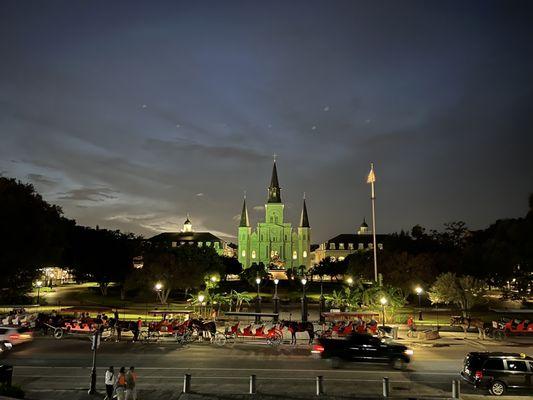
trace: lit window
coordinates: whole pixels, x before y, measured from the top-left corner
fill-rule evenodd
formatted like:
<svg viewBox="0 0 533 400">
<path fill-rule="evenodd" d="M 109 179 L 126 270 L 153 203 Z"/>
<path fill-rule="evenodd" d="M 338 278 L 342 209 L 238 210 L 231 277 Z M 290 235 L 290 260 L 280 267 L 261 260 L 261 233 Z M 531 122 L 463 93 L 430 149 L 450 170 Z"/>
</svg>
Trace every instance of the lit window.
<svg viewBox="0 0 533 400">
<path fill-rule="evenodd" d="M 373 244 L 371 243 L 369 243 L 368 246 L 369 249 L 373 249 Z"/>
<path fill-rule="evenodd" d="M 339 250 L 344 250 L 344 243 L 340 243 L 339 246 Z"/>
<path fill-rule="evenodd" d="M 252 259 L 255 259 L 256 257 L 256 252 L 254 249 L 251 254 Z"/>
<path fill-rule="evenodd" d="M 358 249 L 360 250 L 364 249 L 364 244 L 363 243 L 359 243 L 358 245 Z"/>
<path fill-rule="evenodd" d="M 241 253 L 242 257 L 246 257 L 246 251 L 244 250 L 243 249 Z"/>
<path fill-rule="evenodd" d="M 304 250 L 303 253 L 303 258 L 306 258 L 307 256 L 307 251 Z"/>
<path fill-rule="evenodd" d="M 335 250 L 335 243 L 330 243 L 330 250 Z"/>
<path fill-rule="evenodd" d="M 349 249 L 352 250 L 354 249 L 354 247 L 353 243 L 349 243 L 348 246 Z"/>
<path fill-rule="evenodd" d="M 186 242 L 182 241 L 181 240 L 180 245 L 184 245 L 185 243 Z"/>
<path fill-rule="evenodd" d="M 198 247 L 202 247 L 203 246 L 203 242 L 198 242 Z"/>
<path fill-rule="evenodd" d="M 295 261 L 297 258 L 297 252 L 295 251 L 293 251 L 293 256 L 292 257 Z"/>
<path fill-rule="evenodd" d="M 382 243 L 378 243 L 378 248 L 379 250 L 383 250 L 383 244 Z"/>
<path fill-rule="evenodd" d="M 215 242 L 215 244 L 214 242 L 215 248 L 219 248 L 220 243 L 219 242 Z"/>
<path fill-rule="evenodd" d="M 177 242 L 172 242 L 172 247 L 177 247 Z"/>
</svg>

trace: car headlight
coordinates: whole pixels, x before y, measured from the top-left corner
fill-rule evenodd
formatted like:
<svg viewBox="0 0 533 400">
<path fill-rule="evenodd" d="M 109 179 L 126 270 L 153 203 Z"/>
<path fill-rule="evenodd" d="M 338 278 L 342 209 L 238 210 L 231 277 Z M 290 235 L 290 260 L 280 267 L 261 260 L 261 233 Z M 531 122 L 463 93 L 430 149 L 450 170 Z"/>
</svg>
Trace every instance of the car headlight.
<svg viewBox="0 0 533 400">
<path fill-rule="evenodd" d="M 404 352 L 404 354 L 412 356 L 414 353 L 415 352 L 411 349 L 406 349 Z"/>
</svg>

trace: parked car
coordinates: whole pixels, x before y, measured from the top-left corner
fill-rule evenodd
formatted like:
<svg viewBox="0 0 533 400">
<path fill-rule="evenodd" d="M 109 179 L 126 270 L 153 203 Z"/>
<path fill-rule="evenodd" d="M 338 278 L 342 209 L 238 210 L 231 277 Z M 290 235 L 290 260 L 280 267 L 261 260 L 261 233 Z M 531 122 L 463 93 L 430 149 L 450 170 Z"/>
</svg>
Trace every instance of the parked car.
<svg viewBox="0 0 533 400">
<path fill-rule="evenodd" d="M 0 326 L 0 343 L 8 343 L 14 346 L 18 345 L 22 343 L 31 342 L 33 339 L 33 332 L 28 328 L 24 327 L 20 327 Z"/>
<path fill-rule="evenodd" d="M 312 353 L 317 357 L 330 360 L 332 368 L 338 368 L 343 361 L 360 362 L 385 362 L 398 369 L 404 369 L 410 361 L 413 354 L 412 350 L 403 345 L 392 342 L 387 342 L 369 334 L 359 334 L 355 333 L 343 338 L 318 338 L 312 349 Z"/>
<path fill-rule="evenodd" d="M 471 352 L 465 357 L 463 369 L 460 374 L 464 380 L 471 384 L 477 389 L 488 389 L 490 393 L 497 396 L 501 396 L 509 389 L 533 389 L 533 358 L 524 354 L 495 352 Z"/>
</svg>

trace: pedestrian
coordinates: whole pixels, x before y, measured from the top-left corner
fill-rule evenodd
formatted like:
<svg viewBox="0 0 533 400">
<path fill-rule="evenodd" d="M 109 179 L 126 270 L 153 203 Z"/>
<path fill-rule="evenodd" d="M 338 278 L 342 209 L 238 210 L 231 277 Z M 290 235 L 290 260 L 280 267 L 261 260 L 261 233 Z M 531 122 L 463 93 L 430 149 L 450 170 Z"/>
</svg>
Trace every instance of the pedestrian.
<svg viewBox="0 0 533 400">
<path fill-rule="evenodd" d="M 103 400 L 112 400 L 113 398 L 113 394 L 116 382 L 117 381 L 115 376 L 114 367 L 110 366 L 108 370 L 106 371 L 105 376 L 106 396 Z"/>
<path fill-rule="evenodd" d="M 126 400 L 137 400 L 137 391 L 136 387 L 137 375 L 133 366 L 131 366 L 127 374 L 126 375 Z"/>
<path fill-rule="evenodd" d="M 120 342 L 121 338 L 122 329 L 117 320 L 116 327 L 116 333 L 117 335 L 116 342 Z"/>
<path fill-rule="evenodd" d="M 121 367 L 119 371 L 119 373 L 116 384 L 115 389 L 117 400 L 125 400 L 126 380 L 125 367 Z"/>
<path fill-rule="evenodd" d="M 413 335 L 416 329 L 415 327 L 414 320 L 412 315 L 409 315 L 408 319 L 407 320 L 408 329 L 407 336 L 410 337 Z"/>
</svg>

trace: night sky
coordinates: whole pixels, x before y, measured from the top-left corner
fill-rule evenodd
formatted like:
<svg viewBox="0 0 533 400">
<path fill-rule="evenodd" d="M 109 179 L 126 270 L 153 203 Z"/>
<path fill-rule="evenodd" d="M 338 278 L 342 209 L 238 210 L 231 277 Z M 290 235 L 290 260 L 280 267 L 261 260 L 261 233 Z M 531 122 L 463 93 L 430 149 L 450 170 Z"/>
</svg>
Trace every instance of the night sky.
<svg viewBox="0 0 533 400">
<path fill-rule="evenodd" d="M 239 1 L 5 1 L 0 1 L 0 173 L 34 184 L 48 201 L 62 206 L 66 216 L 86 225 L 123 229 L 148 236 L 160 231 L 178 231 L 189 211 L 195 230 L 207 230 L 230 238 L 235 235 L 245 189 L 253 225 L 262 215 L 275 152 L 287 218 L 297 224 L 305 191 L 314 243 L 338 234 L 354 232 L 364 217 L 370 218 L 369 186 L 365 182 L 371 160 L 376 163 L 378 232 L 393 232 L 418 224 L 439 229 L 446 221 L 465 220 L 470 228 L 483 228 L 497 219 L 525 215 L 528 194 L 533 191 L 533 3 L 524 1 Z"/>
</svg>

